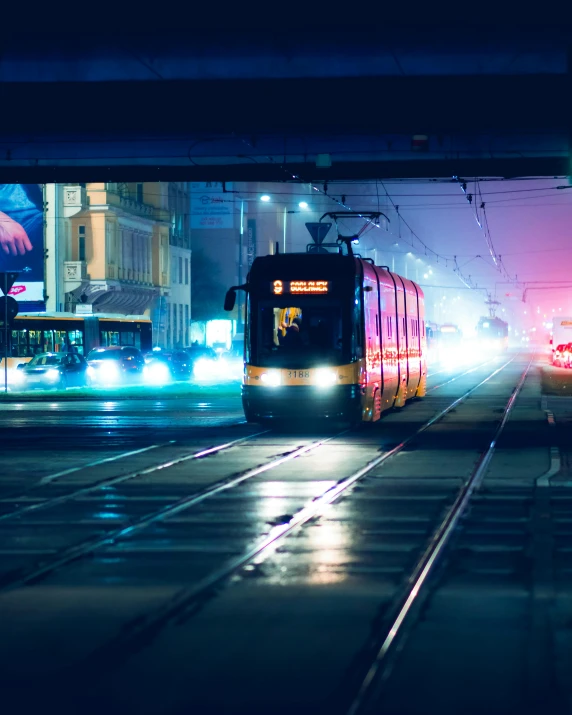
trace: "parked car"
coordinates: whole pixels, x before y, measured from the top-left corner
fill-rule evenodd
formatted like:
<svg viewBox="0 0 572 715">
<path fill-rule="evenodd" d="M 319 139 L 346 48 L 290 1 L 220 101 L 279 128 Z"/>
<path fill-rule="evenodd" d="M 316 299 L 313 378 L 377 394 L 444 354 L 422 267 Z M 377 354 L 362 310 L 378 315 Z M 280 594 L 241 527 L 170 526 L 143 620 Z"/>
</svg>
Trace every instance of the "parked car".
<svg viewBox="0 0 572 715">
<path fill-rule="evenodd" d="M 174 380 L 188 380 L 192 373 L 192 363 L 189 355 L 183 350 L 167 351 L 156 347 L 153 351 L 145 353 L 144 357 L 145 361 L 144 375 L 146 382 L 157 383 L 162 383 Z"/>
<path fill-rule="evenodd" d="M 565 346 L 565 361 L 564 366 L 568 368 L 572 368 L 572 341 Z"/>
<path fill-rule="evenodd" d="M 570 364 L 570 358 L 572 346 L 572 342 L 568 344 L 559 344 L 556 348 L 553 354 L 553 365 L 560 367 L 568 367 Z"/>
<path fill-rule="evenodd" d="M 113 347 L 96 348 L 90 351 L 87 357 L 89 377 L 93 385 L 119 385 L 137 382 L 142 378 L 145 361 L 141 351 L 134 347 L 128 346 L 111 346 Z"/>
<path fill-rule="evenodd" d="M 33 389 L 65 389 L 72 386 L 85 386 L 89 383 L 88 372 L 88 365 L 85 359 L 80 355 L 72 353 L 42 353 L 33 357 L 31 362 L 18 364 L 15 379 L 15 387 L 22 390 Z"/>
</svg>

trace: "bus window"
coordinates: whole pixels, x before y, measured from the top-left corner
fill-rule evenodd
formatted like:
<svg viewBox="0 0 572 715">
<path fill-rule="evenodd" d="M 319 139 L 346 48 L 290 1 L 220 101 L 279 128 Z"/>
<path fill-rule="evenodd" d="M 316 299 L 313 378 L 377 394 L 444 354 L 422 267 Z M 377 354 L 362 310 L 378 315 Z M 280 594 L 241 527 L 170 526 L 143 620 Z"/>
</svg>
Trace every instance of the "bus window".
<svg viewBox="0 0 572 715">
<path fill-rule="evenodd" d="M 74 346 L 79 354 L 84 355 L 83 332 L 80 330 L 73 330 L 68 332 L 68 349 Z"/>
<path fill-rule="evenodd" d="M 43 330 L 43 352 L 54 352 L 54 336 L 52 330 Z"/>
<path fill-rule="evenodd" d="M 59 353 L 60 352 L 65 352 L 67 349 L 67 331 L 63 330 L 54 330 L 55 336 L 55 340 L 54 351 Z"/>
<path fill-rule="evenodd" d="M 38 330 L 30 330 L 28 335 L 29 339 L 29 354 L 33 356 L 34 355 L 44 352 L 42 342 L 42 331 Z"/>
<path fill-rule="evenodd" d="M 135 342 L 134 337 L 134 333 L 130 331 L 120 332 L 120 344 L 123 346 L 134 346 Z"/>
<path fill-rule="evenodd" d="M 101 347 L 119 346 L 119 331 L 101 331 Z"/>
<path fill-rule="evenodd" d="M 27 343 L 27 330 L 12 330 L 11 343 L 11 353 L 13 357 L 28 357 L 29 355 Z"/>
</svg>

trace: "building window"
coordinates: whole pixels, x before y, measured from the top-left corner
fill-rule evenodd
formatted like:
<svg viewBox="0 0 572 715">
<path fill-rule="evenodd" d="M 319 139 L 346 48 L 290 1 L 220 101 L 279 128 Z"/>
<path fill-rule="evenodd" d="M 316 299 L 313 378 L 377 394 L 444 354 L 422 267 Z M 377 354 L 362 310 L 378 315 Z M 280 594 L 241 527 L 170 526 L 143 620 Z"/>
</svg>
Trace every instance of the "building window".
<svg viewBox="0 0 572 715">
<path fill-rule="evenodd" d="M 183 282 L 183 261 L 182 257 L 179 257 L 179 283 L 182 284 Z"/>
<path fill-rule="evenodd" d="M 184 346 L 189 345 L 189 336 L 190 314 L 189 305 L 185 304 L 184 308 L 185 314 L 185 319 L 183 340 Z"/>
<path fill-rule="evenodd" d="M 189 283 L 189 259 L 187 258 L 185 258 L 185 284 L 188 285 Z"/>
<path fill-rule="evenodd" d="M 178 336 L 177 329 L 177 304 L 175 303 L 174 302 L 172 306 L 173 310 L 173 323 L 172 321 L 173 329 L 173 346 L 177 345 Z"/>
<path fill-rule="evenodd" d="M 86 229 L 85 225 L 78 225 L 78 261 L 86 261 L 86 246 L 85 242 L 86 238 Z"/>
<path fill-rule="evenodd" d="M 137 202 L 142 203 L 143 203 L 143 184 L 141 183 L 137 183 L 136 186 L 136 198 Z"/>
</svg>

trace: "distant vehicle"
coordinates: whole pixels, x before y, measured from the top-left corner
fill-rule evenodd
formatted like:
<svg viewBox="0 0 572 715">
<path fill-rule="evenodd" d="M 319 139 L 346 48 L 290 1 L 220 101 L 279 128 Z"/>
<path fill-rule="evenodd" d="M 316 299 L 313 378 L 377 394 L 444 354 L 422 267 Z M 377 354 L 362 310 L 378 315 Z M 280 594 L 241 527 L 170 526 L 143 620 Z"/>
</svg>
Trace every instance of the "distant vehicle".
<svg viewBox="0 0 572 715">
<path fill-rule="evenodd" d="M 192 377 L 197 380 L 202 381 L 215 380 L 219 375 L 219 369 L 221 365 L 219 356 L 214 349 L 206 346 L 193 345 L 184 349 L 190 359 L 192 368 Z"/>
<path fill-rule="evenodd" d="M 558 344 L 553 354 L 553 365 L 559 367 L 570 367 L 571 356 L 572 350 L 572 343 L 566 344 Z"/>
<path fill-rule="evenodd" d="M 22 390 L 33 389 L 65 389 L 72 386 L 85 386 L 89 383 L 88 372 L 88 364 L 81 355 L 69 353 L 42 353 L 35 356 L 27 363 L 18 364 L 15 380 L 15 387 Z"/>
<path fill-rule="evenodd" d="M 572 341 L 572 317 L 553 317 L 552 338 L 552 350 L 554 353 L 555 347 L 563 344 L 565 345 Z"/>
<path fill-rule="evenodd" d="M 124 347 L 116 346 L 116 347 L 94 348 L 87 356 L 88 366 L 88 375 L 92 383 L 96 385 L 109 384 L 123 384 L 137 382 L 142 376 L 145 363 L 142 353 L 137 348 L 125 346 Z"/>
<path fill-rule="evenodd" d="M 480 344 L 481 348 L 495 352 L 503 352 L 508 350 L 508 323 L 496 317 L 481 317 L 477 326 L 477 338 Z"/>
<path fill-rule="evenodd" d="M 168 351 L 160 349 L 154 349 L 153 351 L 145 353 L 144 357 L 145 361 L 144 373 L 146 381 L 153 382 L 164 382 L 172 380 L 186 380 L 192 375 L 192 364 L 189 354 L 183 350 Z"/>
</svg>

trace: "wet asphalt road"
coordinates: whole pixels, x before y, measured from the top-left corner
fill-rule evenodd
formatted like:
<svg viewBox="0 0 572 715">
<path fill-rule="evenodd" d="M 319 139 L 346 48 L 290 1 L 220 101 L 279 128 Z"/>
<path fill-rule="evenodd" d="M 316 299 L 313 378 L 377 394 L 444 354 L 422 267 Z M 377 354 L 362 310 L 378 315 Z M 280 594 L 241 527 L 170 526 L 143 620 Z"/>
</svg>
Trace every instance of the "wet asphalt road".
<svg viewBox="0 0 572 715">
<path fill-rule="evenodd" d="M 2 471 L 0 494 L 0 679 L 2 702 L 25 713 L 52 702 L 63 712 L 214 713 L 348 712 L 374 651 L 377 630 L 434 530 L 490 440 L 506 404 L 528 361 L 524 356 L 509 356 L 453 373 L 432 371 L 428 396 L 384 417 L 380 424 L 355 431 L 319 426 L 284 433 L 244 423 L 238 396 L 201 399 L 1 403 L 0 408 Z M 484 698 L 470 701 L 499 713 L 523 707 L 533 661 L 544 634 L 534 594 L 535 564 L 544 542 L 534 543 L 535 479 L 548 469 L 550 444 L 535 374 L 532 370 L 487 475 L 485 490 L 451 549 L 451 568 L 435 586 L 435 619 L 426 628 L 413 626 L 387 683 L 373 696 L 373 712 L 427 712 L 427 692 L 439 704 L 441 713 L 479 711 L 466 703 L 467 691 L 483 692 L 476 676 L 442 698 L 443 676 L 464 652 L 503 693 L 496 709 Z M 330 496 L 338 484 L 383 455 L 480 382 L 480 387 L 397 455 L 370 469 L 330 504 Z M 481 589 L 491 605 L 480 612 L 478 647 L 471 646 L 471 622 L 462 627 L 469 597 L 476 600 Z M 483 666 L 497 639 L 505 646 L 498 660 L 510 664 L 510 678 L 501 679 L 496 668 Z M 565 646 L 551 670 L 539 679 L 565 680 Z M 568 583 L 565 557 L 558 572 L 561 610 Z M 428 676 L 427 663 L 440 662 L 440 675 Z M 412 676 L 428 690 L 406 688 Z M 566 492 L 558 503 L 560 516 L 568 507 Z M 535 693 L 546 693 L 537 681 Z M 565 695 L 553 702 L 560 708 Z"/>
</svg>

